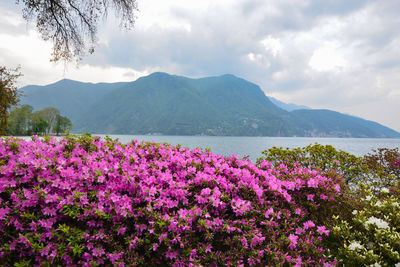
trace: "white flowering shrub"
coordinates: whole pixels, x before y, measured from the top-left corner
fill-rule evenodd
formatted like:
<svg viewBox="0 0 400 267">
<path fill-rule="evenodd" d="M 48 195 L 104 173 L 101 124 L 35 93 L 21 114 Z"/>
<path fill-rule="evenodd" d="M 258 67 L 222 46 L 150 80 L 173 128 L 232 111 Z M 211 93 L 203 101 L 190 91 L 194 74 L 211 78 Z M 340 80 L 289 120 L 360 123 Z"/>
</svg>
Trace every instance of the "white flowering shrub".
<svg viewBox="0 0 400 267">
<path fill-rule="evenodd" d="M 333 216 L 333 226 L 329 240 L 331 249 L 329 253 L 334 255 L 340 266 L 400 266 L 400 198 L 390 190 L 385 188 L 381 190 L 379 194 L 373 194 L 372 190 L 365 185 L 361 184 L 354 203 L 353 217 L 346 220 L 338 216 Z"/>
</svg>

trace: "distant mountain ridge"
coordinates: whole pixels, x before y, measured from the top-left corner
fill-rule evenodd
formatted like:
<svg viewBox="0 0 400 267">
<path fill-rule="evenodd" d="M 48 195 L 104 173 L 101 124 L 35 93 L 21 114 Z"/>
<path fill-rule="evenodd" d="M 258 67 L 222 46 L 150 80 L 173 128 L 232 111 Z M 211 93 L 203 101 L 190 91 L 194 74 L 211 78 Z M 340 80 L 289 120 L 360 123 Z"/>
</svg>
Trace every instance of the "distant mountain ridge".
<svg viewBox="0 0 400 267">
<path fill-rule="evenodd" d="M 315 136 L 338 137 L 377 137 L 396 138 L 400 137 L 400 133 L 377 123 L 329 110 L 317 110 L 297 109 L 289 112 L 273 103 L 264 93 L 258 85 L 229 74 L 220 76 L 195 79 L 160 72 L 156 72 L 132 82 L 110 83 L 85 83 L 69 80 L 62 80 L 56 83 L 44 86 L 27 86 L 21 89 L 25 95 L 22 99 L 22 104 L 29 104 L 38 109 L 49 106 L 54 106 L 71 119 L 74 125 L 74 132 L 86 132 L 110 134 L 152 134 L 175 135 L 216 135 L 239 136 Z"/>
<path fill-rule="evenodd" d="M 279 100 L 273 97 L 269 96 L 268 97 L 272 103 L 281 108 L 287 111 L 292 111 L 300 109 L 310 109 L 312 108 L 303 105 L 299 105 L 291 103 L 286 103 Z"/>
<path fill-rule="evenodd" d="M 81 115 L 82 111 L 86 109 L 89 104 L 95 102 L 109 92 L 127 83 L 126 82 L 112 83 L 86 83 L 67 79 L 63 79 L 55 83 L 43 86 L 31 85 L 19 89 L 25 93 L 21 100 L 21 104 L 29 104 L 33 106 L 35 110 L 42 109 L 46 107 L 55 107 L 72 120 L 76 122 Z"/>
</svg>

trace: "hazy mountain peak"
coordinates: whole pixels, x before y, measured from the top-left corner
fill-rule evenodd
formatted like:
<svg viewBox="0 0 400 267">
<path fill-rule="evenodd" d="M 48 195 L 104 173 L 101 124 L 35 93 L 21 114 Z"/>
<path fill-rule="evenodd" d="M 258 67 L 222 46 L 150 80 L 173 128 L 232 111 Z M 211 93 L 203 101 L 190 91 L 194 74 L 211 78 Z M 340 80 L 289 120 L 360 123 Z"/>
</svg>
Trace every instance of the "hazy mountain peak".
<svg viewBox="0 0 400 267">
<path fill-rule="evenodd" d="M 233 78 L 238 79 L 240 78 L 232 74 L 224 74 L 219 77 L 226 78 Z"/>
<path fill-rule="evenodd" d="M 268 97 L 272 103 L 281 108 L 285 110 L 290 112 L 290 111 L 302 109 L 312 109 L 308 107 L 303 105 L 299 105 L 291 103 L 286 103 L 279 100 L 273 97 L 269 96 Z"/>
<path fill-rule="evenodd" d="M 175 76 L 168 73 L 164 72 L 154 72 L 146 76 L 141 77 L 143 78 L 150 79 L 168 79 L 173 77 Z"/>
<path fill-rule="evenodd" d="M 172 76 L 171 74 L 164 72 L 154 72 L 150 74 L 146 77 L 161 77 Z"/>
<path fill-rule="evenodd" d="M 52 84 L 68 84 L 79 83 L 83 83 L 81 82 L 70 79 L 65 78 L 63 79 L 62 79 Z"/>
</svg>

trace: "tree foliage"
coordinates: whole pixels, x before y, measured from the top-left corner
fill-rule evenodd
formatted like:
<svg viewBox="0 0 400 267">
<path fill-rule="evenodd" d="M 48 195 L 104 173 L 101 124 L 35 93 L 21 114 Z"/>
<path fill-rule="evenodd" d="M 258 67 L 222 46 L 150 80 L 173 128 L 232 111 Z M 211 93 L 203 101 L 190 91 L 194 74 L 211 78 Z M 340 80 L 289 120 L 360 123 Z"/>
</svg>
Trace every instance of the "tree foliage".
<svg viewBox="0 0 400 267">
<path fill-rule="evenodd" d="M 72 128 L 72 123 L 70 119 L 66 117 L 64 117 L 60 115 L 59 114 L 56 118 L 56 122 L 54 128 L 53 127 L 53 132 L 57 134 L 55 135 L 60 135 L 58 134 L 63 133 L 67 130 L 68 130 Z"/>
<path fill-rule="evenodd" d="M 364 158 L 366 162 L 370 169 L 376 169 L 380 177 L 390 177 L 400 179 L 400 168 L 399 164 L 400 154 L 399 148 L 395 148 L 391 149 L 387 148 L 378 148 L 371 153 L 367 154 Z M 386 186 L 391 186 L 391 184 L 387 182 Z"/>
<path fill-rule="evenodd" d="M 316 144 L 300 148 L 286 149 L 274 147 L 263 152 L 263 157 L 258 160 L 259 165 L 264 163 L 263 159 L 270 160 L 275 167 L 284 166 L 293 167 L 298 166 L 305 167 L 322 171 L 321 176 L 332 172 L 338 174 L 346 181 L 353 186 L 341 191 L 342 197 L 338 200 L 345 200 L 338 203 L 339 212 L 335 211 L 337 215 L 331 216 L 325 216 L 325 223 L 328 227 L 330 234 L 325 243 L 330 255 L 334 257 L 339 266 L 400 266 L 400 167 L 400 154 L 399 149 L 380 148 L 362 157 L 357 157 L 343 151 L 337 151 L 333 146 Z M 348 210 L 350 206 L 350 217 Z"/>
<path fill-rule="evenodd" d="M 28 105 L 22 105 L 22 106 L 14 109 L 10 112 L 9 125 L 7 129 L 7 133 L 11 133 L 14 135 L 20 134 L 22 135 L 26 135 L 29 131 L 31 127 L 31 117 L 33 110 L 32 106 Z"/>
<path fill-rule="evenodd" d="M 46 130 L 46 134 L 49 134 L 51 130 L 52 130 L 55 128 L 57 121 L 57 119 L 60 115 L 60 111 L 57 109 L 53 107 L 48 107 L 41 110 L 37 111 L 38 116 L 44 120 L 48 125 L 47 129 Z"/>
<path fill-rule="evenodd" d="M 32 106 L 28 105 L 23 105 L 18 107 L 11 111 L 10 116 L 10 122 L 8 127 L 6 133 L 10 135 L 20 136 L 49 134 L 54 134 L 58 135 L 64 133 L 72 128 L 72 123 L 69 118 L 62 116 L 61 115 L 59 110 L 55 108 L 50 107 L 34 112 Z"/>
<path fill-rule="evenodd" d="M 374 192 L 378 192 L 383 188 L 398 187 L 400 179 L 400 154 L 399 149 L 380 148 L 371 152 L 363 157 L 356 156 L 341 150 L 336 150 L 333 146 L 327 145 L 322 145 L 317 143 L 306 147 L 296 148 L 281 148 L 273 147 L 262 152 L 263 156 L 258 161 L 264 160 L 271 161 L 274 165 L 284 164 L 289 166 L 298 165 L 304 167 L 323 171 L 332 170 L 341 175 L 346 183 L 352 187 L 356 186 L 361 182 L 369 186 Z"/>
<path fill-rule="evenodd" d="M 352 184 L 360 180 L 365 174 L 363 167 L 363 159 L 341 150 L 336 150 L 332 145 L 323 145 L 316 143 L 307 147 L 291 148 L 283 148 L 273 147 L 262 152 L 263 156 L 259 161 L 262 159 L 273 162 L 275 164 L 283 164 L 290 165 L 297 164 L 306 168 L 322 170 L 322 171 L 329 170 L 333 170 L 344 177 L 343 178 L 347 184 Z"/>
<path fill-rule="evenodd" d="M 134 25 L 137 8 L 136 0 L 17 0 L 17 3 L 21 3 L 25 6 L 23 10 L 23 15 L 26 20 L 34 19 L 38 30 L 44 40 L 53 40 L 53 48 L 52 61 L 57 61 L 61 60 L 70 61 L 74 59 L 79 59 L 85 54 L 86 50 L 91 54 L 94 50 L 96 40 L 97 26 L 100 19 L 106 16 L 110 8 L 114 9 L 116 13 L 121 19 L 120 26 L 129 30 Z"/>
<path fill-rule="evenodd" d="M 19 68 L 13 69 L 8 69 L 4 66 L 0 66 L 0 135 L 3 135 L 8 124 L 9 111 L 14 104 L 15 106 L 18 102 L 21 94 L 17 91 L 16 82 L 17 78 L 21 76 L 19 72 Z"/>
</svg>

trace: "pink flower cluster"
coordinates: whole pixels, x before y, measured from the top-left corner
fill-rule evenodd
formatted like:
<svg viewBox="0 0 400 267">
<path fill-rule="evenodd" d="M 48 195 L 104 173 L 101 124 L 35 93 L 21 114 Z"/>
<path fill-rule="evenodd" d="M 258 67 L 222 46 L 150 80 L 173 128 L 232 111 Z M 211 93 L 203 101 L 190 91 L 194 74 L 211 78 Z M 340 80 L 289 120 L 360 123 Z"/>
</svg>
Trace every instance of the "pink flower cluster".
<svg viewBox="0 0 400 267">
<path fill-rule="evenodd" d="M 400 159 L 398 159 L 394 162 L 394 166 L 399 167 L 400 167 Z"/>
<path fill-rule="evenodd" d="M 178 266 L 223 265 L 231 266 L 256 265 L 336 265 L 325 255 L 324 240 L 330 233 L 314 214 L 319 207 L 326 206 L 340 194 L 340 185 L 316 171 L 299 167 L 289 168 L 283 165 L 273 167 L 271 163 L 263 161 L 257 166 L 246 160 L 240 160 L 236 156 L 224 157 L 199 149 L 192 150 L 168 145 L 133 142 L 125 145 L 109 139 L 68 137 L 58 141 L 53 138 L 42 140 L 36 137 L 31 141 L 6 138 L 0 140 L 0 265 L 23 262 L 35 265 L 132 265 L 153 265 L 157 264 Z"/>
</svg>

